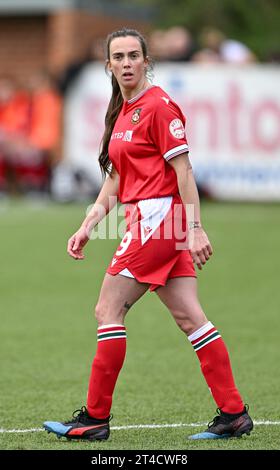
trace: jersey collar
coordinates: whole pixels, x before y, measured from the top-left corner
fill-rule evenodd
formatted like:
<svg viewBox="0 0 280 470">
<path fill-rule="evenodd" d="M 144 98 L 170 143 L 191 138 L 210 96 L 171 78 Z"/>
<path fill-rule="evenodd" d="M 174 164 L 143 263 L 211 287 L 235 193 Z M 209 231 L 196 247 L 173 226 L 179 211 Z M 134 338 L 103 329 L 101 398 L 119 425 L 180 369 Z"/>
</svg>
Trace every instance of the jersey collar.
<svg viewBox="0 0 280 470">
<path fill-rule="evenodd" d="M 151 86 L 145 89 L 140 92 L 135 96 L 129 100 L 128 100 L 125 102 L 129 105 L 135 102 L 141 97 L 149 90 L 155 86 L 156 85 L 151 85 Z"/>
</svg>

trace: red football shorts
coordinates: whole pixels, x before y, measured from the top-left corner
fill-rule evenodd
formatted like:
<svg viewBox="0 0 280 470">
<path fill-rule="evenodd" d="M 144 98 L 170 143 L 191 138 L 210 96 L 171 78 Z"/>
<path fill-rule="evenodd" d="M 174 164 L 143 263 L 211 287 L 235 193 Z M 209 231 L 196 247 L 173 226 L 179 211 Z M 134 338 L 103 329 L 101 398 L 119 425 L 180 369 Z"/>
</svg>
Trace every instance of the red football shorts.
<svg viewBox="0 0 280 470">
<path fill-rule="evenodd" d="M 150 284 L 150 290 L 153 291 L 160 286 L 164 286 L 168 279 L 179 277 L 196 277 L 194 266 L 189 250 L 187 249 L 186 214 L 180 197 L 178 195 L 139 201 L 126 205 L 125 211 L 126 225 L 126 232 L 106 272 L 112 275 L 119 274 L 136 279 L 138 282 Z"/>
</svg>

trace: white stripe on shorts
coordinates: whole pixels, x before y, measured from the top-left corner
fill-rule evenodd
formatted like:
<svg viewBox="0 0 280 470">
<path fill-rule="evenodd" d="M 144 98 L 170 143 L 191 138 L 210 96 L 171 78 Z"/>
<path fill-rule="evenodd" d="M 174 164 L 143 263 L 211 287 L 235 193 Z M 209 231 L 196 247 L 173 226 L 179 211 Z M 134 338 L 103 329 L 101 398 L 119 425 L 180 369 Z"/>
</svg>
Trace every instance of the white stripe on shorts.
<svg viewBox="0 0 280 470">
<path fill-rule="evenodd" d="M 126 277 L 133 278 L 134 278 L 134 277 L 130 271 L 126 268 L 124 269 L 120 272 L 118 273 Z"/>
<path fill-rule="evenodd" d="M 168 197 L 155 198 L 138 201 L 138 205 L 142 217 L 140 221 L 141 233 L 141 244 L 143 245 L 150 238 L 160 225 L 163 220 L 166 216 L 171 207 L 173 198 L 172 196 L 166 196 Z"/>
</svg>

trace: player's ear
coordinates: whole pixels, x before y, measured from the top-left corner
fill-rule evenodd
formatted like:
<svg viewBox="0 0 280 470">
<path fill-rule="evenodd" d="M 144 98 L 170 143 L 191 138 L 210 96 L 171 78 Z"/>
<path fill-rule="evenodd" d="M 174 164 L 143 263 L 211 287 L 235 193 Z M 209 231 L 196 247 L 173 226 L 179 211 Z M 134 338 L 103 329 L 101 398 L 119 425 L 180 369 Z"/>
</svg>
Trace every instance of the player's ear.
<svg viewBox="0 0 280 470">
<path fill-rule="evenodd" d="M 150 64 L 151 60 L 149 56 L 146 56 L 144 60 L 144 67 L 146 73 L 148 69 Z"/>
<path fill-rule="evenodd" d="M 107 59 L 106 62 L 106 69 L 110 72 L 112 72 L 112 69 L 111 64 L 109 59 Z"/>
</svg>

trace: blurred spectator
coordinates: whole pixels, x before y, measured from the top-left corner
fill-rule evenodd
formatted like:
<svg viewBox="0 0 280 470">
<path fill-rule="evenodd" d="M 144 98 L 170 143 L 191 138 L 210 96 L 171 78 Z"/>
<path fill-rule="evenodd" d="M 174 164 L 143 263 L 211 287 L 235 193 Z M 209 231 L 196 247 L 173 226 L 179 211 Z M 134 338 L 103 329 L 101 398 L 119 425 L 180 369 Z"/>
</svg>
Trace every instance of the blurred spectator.
<svg viewBox="0 0 280 470">
<path fill-rule="evenodd" d="M 57 160 L 60 153 L 59 146 L 61 127 L 61 99 L 55 89 L 51 79 L 47 73 L 42 72 L 30 78 L 27 91 L 21 91 L 12 86 L 12 81 L 0 84 L 1 115 L 0 122 L 0 152 L 1 156 L 0 181 L 2 188 L 14 192 L 28 192 L 32 191 L 47 192 L 49 187 L 52 162 Z"/>
<path fill-rule="evenodd" d="M 157 61 L 161 61 L 166 60 L 166 34 L 164 30 L 158 29 L 154 29 L 151 33 L 149 37 L 149 47 L 150 53 L 152 58 Z"/>
<path fill-rule="evenodd" d="M 192 62 L 195 62 L 201 64 L 214 64 L 221 63 L 222 61 L 220 54 L 215 51 L 211 49 L 206 49 L 206 48 L 200 50 L 193 54 L 192 58 Z"/>
<path fill-rule="evenodd" d="M 29 103 L 29 98 L 27 92 L 20 89 L 13 78 L 8 76 L 2 76 L 0 79 L 0 192 L 6 191 L 9 188 L 11 180 L 13 164 L 11 160 L 11 157 L 14 153 L 15 148 L 19 145 L 28 131 Z"/>
<path fill-rule="evenodd" d="M 31 146 L 41 151 L 53 152 L 57 152 L 60 138 L 61 99 L 55 87 L 53 80 L 47 72 L 42 72 L 30 78 L 28 85 L 30 91 L 31 99 L 30 128 L 29 126 L 28 140 Z M 53 156 L 57 159 L 57 154 Z"/>
<path fill-rule="evenodd" d="M 152 57 L 157 61 L 189 61 L 193 52 L 193 40 L 190 32 L 186 28 L 179 26 L 174 26 L 165 31 L 159 29 L 155 30 L 150 34 L 149 41 L 149 46 L 151 53 Z"/>
<path fill-rule="evenodd" d="M 226 63 L 237 64 L 241 65 L 248 64 L 256 62 L 256 57 L 248 47 L 239 41 L 229 39 L 224 41 L 221 45 L 220 49 L 220 53 L 222 61 Z"/>
<path fill-rule="evenodd" d="M 2 131 L 11 134 L 14 132 L 22 133 L 26 131 L 27 120 L 26 122 L 28 104 L 28 94 L 24 91 L 20 90 L 13 78 L 8 76 L 2 76 L 0 79 L 0 127 Z"/>
<path fill-rule="evenodd" d="M 186 61 L 190 60 L 190 58 L 193 52 L 193 42 L 191 34 L 186 28 L 179 26 L 174 27 L 170 28 L 166 31 L 166 35 L 165 40 L 166 48 L 167 60 L 172 61 Z"/>
<path fill-rule="evenodd" d="M 202 47 L 202 51 L 208 51 L 204 57 L 210 59 L 210 63 L 215 55 L 220 57 L 221 61 L 224 63 L 241 65 L 248 64 L 256 62 L 256 57 L 252 51 L 244 44 L 239 41 L 231 39 L 226 38 L 224 34 L 220 30 L 213 28 L 208 27 L 204 29 L 201 33 L 200 38 L 200 42 Z M 213 57 L 209 53 L 209 51 L 213 51 Z"/>
<path fill-rule="evenodd" d="M 205 27 L 201 32 L 199 36 L 199 42 L 201 47 L 204 48 L 208 49 L 219 54 L 220 54 L 220 48 L 222 43 L 224 42 L 225 38 L 224 34 L 219 30 L 214 28 L 209 27 Z"/>
</svg>

